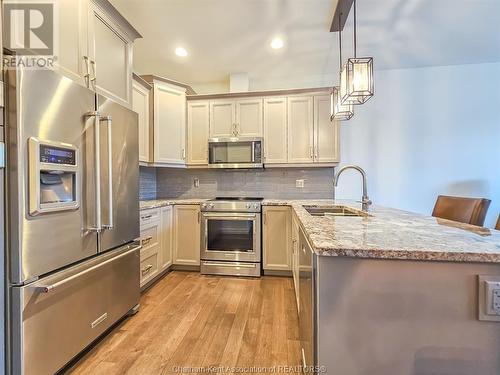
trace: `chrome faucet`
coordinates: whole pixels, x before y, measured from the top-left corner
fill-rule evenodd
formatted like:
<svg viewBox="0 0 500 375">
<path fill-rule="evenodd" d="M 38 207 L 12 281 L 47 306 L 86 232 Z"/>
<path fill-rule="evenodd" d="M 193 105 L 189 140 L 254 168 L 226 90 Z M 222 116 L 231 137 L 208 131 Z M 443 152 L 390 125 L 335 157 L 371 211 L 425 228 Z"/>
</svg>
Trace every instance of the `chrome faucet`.
<svg viewBox="0 0 500 375">
<path fill-rule="evenodd" d="M 357 171 L 361 174 L 363 183 L 363 194 L 361 202 L 363 211 L 368 211 L 368 208 L 372 203 L 367 194 L 367 179 L 365 171 L 361 167 L 354 165 L 347 165 L 338 170 L 338 171 L 334 176 L 333 180 L 334 188 L 333 193 L 335 201 L 335 189 L 338 184 L 339 177 L 344 171 L 349 169 L 353 169 Z"/>
</svg>

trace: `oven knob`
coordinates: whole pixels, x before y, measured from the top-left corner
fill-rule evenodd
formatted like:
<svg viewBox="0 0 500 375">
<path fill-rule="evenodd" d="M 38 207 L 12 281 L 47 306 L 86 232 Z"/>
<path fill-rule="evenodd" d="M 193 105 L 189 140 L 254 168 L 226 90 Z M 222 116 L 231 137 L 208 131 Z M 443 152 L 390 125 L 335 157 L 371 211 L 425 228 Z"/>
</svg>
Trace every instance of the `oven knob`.
<svg viewBox="0 0 500 375">
<path fill-rule="evenodd" d="M 251 208 L 251 204 L 249 203 L 247 203 L 246 206 L 247 209 L 250 209 Z"/>
<path fill-rule="evenodd" d="M 260 208 L 259 207 L 259 206 L 256 202 L 254 205 L 255 210 L 256 209 Z"/>
<path fill-rule="evenodd" d="M 203 209 L 207 207 L 207 206 L 204 202 L 201 206 Z"/>
<path fill-rule="evenodd" d="M 209 209 L 213 209 L 214 208 L 214 204 L 212 203 L 210 204 L 209 205 Z"/>
</svg>

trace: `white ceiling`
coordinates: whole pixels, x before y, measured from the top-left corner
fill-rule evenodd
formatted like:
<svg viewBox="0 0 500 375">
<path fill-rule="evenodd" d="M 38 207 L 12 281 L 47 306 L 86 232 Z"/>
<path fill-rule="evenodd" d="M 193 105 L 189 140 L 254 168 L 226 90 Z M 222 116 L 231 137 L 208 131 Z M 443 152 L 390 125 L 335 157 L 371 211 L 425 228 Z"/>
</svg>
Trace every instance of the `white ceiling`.
<svg viewBox="0 0 500 375">
<path fill-rule="evenodd" d="M 337 34 L 328 32 L 336 0 L 111 0 L 112 4 L 143 34 L 143 39 L 137 40 L 134 49 L 134 66 L 139 74 L 151 73 L 199 86 L 227 82 L 229 73 L 248 72 L 252 89 L 259 89 L 329 85 L 338 71 L 338 49 Z M 358 0 L 358 55 L 374 55 L 376 69 L 385 69 L 492 62 L 500 62 L 500 0 Z M 344 55 L 352 54 L 352 16 L 343 33 Z M 272 50 L 268 45 L 275 35 L 280 35 L 286 40 L 283 50 Z M 185 59 L 177 56 L 173 53 L 177 46 L 184 46 L 190 54 Z"/>
</svg>

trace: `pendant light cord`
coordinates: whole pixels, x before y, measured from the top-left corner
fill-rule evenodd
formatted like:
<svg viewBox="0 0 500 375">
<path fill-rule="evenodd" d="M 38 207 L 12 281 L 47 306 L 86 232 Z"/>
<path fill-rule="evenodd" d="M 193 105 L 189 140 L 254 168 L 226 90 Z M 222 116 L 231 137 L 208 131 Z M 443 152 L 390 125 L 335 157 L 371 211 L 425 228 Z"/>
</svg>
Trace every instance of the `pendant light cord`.
<svg viewBox="0 0 500 375">
<path fill-rule="evenodd" d="M 356 0 L 354 0 L 354 38 L 354 58 L 357 58 L 357 27 L 356 8 Z"/>
<path fill-rule="evenodd" d="M 342 70 L 342 44 L 341 31 L 342 33 L 341 26 L 341 19 L 342 13 L 340 13 L 339 16 L 339 72 L 343 71 Z"/>
</svg>

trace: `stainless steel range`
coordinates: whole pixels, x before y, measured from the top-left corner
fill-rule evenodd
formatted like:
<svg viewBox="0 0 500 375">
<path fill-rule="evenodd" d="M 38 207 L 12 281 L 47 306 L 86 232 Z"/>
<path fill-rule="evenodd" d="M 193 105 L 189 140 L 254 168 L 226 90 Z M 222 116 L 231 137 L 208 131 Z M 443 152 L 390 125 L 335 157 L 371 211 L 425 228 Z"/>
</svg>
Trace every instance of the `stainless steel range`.
<svg viewBox="0 0 500 375">
<path fill-rule="evenodd" d="M 202 204 L 201 209 L 202 213 L 201 234 L 201 273 L 206 274 L 245 276 L 260 276 L 261 272 L 261 206 L 262 198 L 253 198 L 219 197 Z"/>
</svg>

